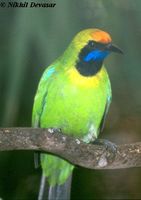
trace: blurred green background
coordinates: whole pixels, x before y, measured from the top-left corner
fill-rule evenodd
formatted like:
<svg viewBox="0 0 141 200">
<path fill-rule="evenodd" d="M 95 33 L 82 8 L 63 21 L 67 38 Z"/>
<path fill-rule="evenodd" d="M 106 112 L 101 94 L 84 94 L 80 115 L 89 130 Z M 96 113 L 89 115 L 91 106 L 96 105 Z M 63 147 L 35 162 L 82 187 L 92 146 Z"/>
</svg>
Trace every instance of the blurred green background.
<svg viewBox="0 0 141 200">
<path fill-rule="evenodd" d="M 74 35 L 81 30 L 86 28 L 95 27 L 102 29 L 110 33 L 115 43 L 122 48 L 124 52 L 124 56 L 112 54 L 105 62 L 111 79 L 113 94 L 113 99 L 112 103 L 104 131 L 100 136 L 106 138 L 116 143 L 127 143 L 141 141 L 141 44 L 141 0 L 81 0 L 77 1 L 71 0 L 56 0 L 56 6 L 52 8 L 0 8 L 0 114 L 0 123 L 1 127 L 17 126 L 24 127 L 31 126 L 31 117 L 33 101 L 38 82 L 45 68 L 65 50 Z M 141 199 L 141 168 L 137 168 L 117 170 L 90 170 L 78 167 L 74 172 L 72 187 L 72 199 Z M 5 152 L 0 153 L 0 197 L 4 199 L 17 200 L 32 200 L 37 199 L 38 188 L 40 181 L 41 169 L 34 170 L 33 152 L 23 151 Z M 42 0 L 34 1 L 35 2 L 42 2 Z"/>
</svg>

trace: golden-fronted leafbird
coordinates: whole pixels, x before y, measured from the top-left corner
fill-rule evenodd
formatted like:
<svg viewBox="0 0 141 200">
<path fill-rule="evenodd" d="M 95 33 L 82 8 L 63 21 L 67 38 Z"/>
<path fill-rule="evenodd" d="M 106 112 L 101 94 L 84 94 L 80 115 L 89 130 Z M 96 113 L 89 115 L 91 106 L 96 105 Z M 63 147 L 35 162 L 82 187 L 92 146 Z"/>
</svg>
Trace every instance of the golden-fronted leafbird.
<svg viewBox="0 0 141 200">
<path fill-rule="evenodd" d="M 123 53 L 117 46 L 113 45 L 110 35 L 102 30 L 96 29 L 87 29 L 78 33 L 74 38 L 68 47 L 62 55 L 46 69 L 41 78 L 34 101 L 32 121 L 32 125 L 35 127 L 60 129 L 62 133 L 73 136 L 82 140 L 87 143 L 94 141 L 98 136 L 104 125 L 105 117 L 107 114 L 111 100 L 111 87 L 109 78 L 106 70 L 103 64 L 104 59 L 112 52 Z M 74 166 L 68 162 L 56 156 L 47 154 L 41 154 L 41 163 L 43 174 L 39 196 L 40 200 L 43 196 L 43 190 L 46 176 L 50 187 L 49 190 L 49 199 L 53 200 L 57 199 L 64 200 L 69 199 L 71 176 Z"/>
</svg>

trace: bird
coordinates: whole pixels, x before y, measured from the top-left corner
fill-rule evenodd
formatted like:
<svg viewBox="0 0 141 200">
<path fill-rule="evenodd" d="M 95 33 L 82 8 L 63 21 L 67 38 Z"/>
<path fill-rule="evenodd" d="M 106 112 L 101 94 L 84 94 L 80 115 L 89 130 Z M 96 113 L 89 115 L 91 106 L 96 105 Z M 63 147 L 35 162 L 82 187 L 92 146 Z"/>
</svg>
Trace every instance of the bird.
<svg viewBox="0 0 141 200">
<path fill-rule="evenodd" d="M 123 54 L 122 50 L 112 42 L 110 34 L 102 30 L 95 28 L 91 28 L 83 30 L 76 34 L 62 55 L 46 68 L 40 80 L 34 100 L 32 116 L 32 127 L 51 128 L 55 130 L 60 130 L 63 134 L 72 136 L 81 140 L 86 143 L 90 143 L 97 140 L 99 133 L 103 130 L 106 118 L 110 105 L 112 97 L 111 83 L 106 69 L 103 64 L 105 58 L 113 52 Z M 48 197 L 49 200 L 68 200 L 70 196 L 72 173 L 74 169 L 74 165 L 63 159 L 57 156 L 41 152 L 40 159 L 42 170 L 42 176 L 38 199 L 41 200 L 44 196 L 44 190 L 46 190 L 46 178 L 49 184 Z"/>
</svg>

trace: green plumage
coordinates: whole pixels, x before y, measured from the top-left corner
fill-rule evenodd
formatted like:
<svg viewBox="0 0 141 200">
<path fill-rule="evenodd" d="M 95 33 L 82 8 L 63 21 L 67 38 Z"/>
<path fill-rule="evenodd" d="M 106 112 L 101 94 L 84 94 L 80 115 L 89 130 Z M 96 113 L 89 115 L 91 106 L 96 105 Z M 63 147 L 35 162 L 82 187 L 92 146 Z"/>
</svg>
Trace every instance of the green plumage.
<svg viewBox="0 0 141 200">
<path fill-rule="evenodd" d="M 34 103 L 33 112 L 32 123 L 34 127 L 51 128 L 60 128 L 64 134 L 72 135 L 77 138 L 81 139 L 86 142 L 92 141 L 96 139 L 99 133 L 104 115 L 107 114 L 111 98 L 111 88 L 108 76 L 106 71 L 104 67 L 102 66 L 99 71 L 95 74 L 91 76 L 84 76 L 79 73 L 76 68 L 76 62 L 78 58 L 80 51 L 89 39 L 85 34 L 82 34 L 80 42 L 76 43 L 78 36 L 74 40 L 65 52 L 59 59 L 46 69 L 40 81 Z M 60 158 L 46 154 L 42 154 L 41 157 L 41 163 L 44 175 L 48 177 L 49 185 L 63 184 L 67 179 L 73 170 L 74 166 Z M 88 33 L 93 31 L 96 29 L 89 29 Z"/>
</svg>

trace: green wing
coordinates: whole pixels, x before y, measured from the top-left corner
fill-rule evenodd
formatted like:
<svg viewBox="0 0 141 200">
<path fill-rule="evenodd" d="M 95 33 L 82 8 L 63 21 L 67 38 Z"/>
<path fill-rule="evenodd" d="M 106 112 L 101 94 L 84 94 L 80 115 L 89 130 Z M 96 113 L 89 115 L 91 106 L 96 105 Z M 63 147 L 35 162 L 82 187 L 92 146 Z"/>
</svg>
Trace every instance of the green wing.
<svg viewBox="0 0 141 200">
<path fill-rule="evenodd" d="M 40 127 L 40 121 L 41 117 L 44 107 L 48 93 L 48 85 L 50 81 L 50 79 L 53 73 L 55 73 L 55 67 L 48 67 L 43 74 L 43 76 L 42 76 L 38 86 L 37 92 L 35 96 L 33 108 L 32 117 L 32 126 L 36 128 L 36 127 Z M 35 168 L 38 168 L 40 165 L 40 156 L 39 152 L 35 152 L 34 155 L 34 160 Z"/>
<path fill-rule="evenodd" d="M 106 104 L 104 113 L 101 121 L 99 131 L 102 132 L 104 128 L 107 115 L 111 102 L 112 97 L 111 93 L 108 97 Z"/>
<path fill-rule="evenodd" d="M 72 172 L 74 166 L 69 163 L 66 161 L 58 158 L 58 157 L 51 155 L 45 154 L 41 154 L 41 157 L 39 157 L 39 153 L 35 153 L 34 158 L 35 165 L 36 169 L 39 165 L 39 164 L 41 160 L 41 165 L 43 170 L 43 174 L 48 177 L 48 182 L 49 180 L 50 185 L 55 185 L 56 183 L 61 184 L 65 182 Z M 44 110 L 44 107 L 47 102 L 49 86 L 51 80 L 52 80 L 54 73 L 57 73 L 57 71 L 56 67 L 49 67 L 44 73 L 39 84 L 35 98 L 34 102 L 32 120 L 32 125 L 35 127 L 40 127 L 40 122 L 43 110 Z"/>
<path fill-rule="evenodd" d="M 47 99 L 48 89 L 48 85 L 50 81 L 50 79 L 55 72 L 55 67 L 53 66 L 49 67 L 48 67 L 43 74 L 43 76 L 42 76 L 38 86 L 37 92 L 35 96 L 33 108 L 32 117 L 32 126 L 35 127 L 40 127 L 40 119 L 44 108 L 46 97 Z"/>
</svg>

